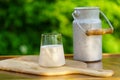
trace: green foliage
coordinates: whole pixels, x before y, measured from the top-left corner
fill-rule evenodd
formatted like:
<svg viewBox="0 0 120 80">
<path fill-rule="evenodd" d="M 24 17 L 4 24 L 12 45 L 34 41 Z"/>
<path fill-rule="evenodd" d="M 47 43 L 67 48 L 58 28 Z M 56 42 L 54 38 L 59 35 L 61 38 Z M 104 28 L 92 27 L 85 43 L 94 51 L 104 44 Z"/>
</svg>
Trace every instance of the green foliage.
<svg viewBox="0 0 120 80">
<path fill-rule="evenodd" d="M 115 30 L 114 34 L 108 35 L 103 36 L 103 52 L 120 52 L 120 43 L 119 39 L 120 33 L 120 26 L 119 28 L 120 22 L 119 24 L 120 16 L 120 9 L 119 11 L 120 5 L 120 1 L 118 0 L 0 0 L 0 55 L 5 55 L 10 54 L 8 55 L 21 54 L 21 55 L 28 54 L 39 54 L 40 42 L 41 35 L 42 33 L 55 32 L 61 33 L 63 37 L 63 41 L 65 53 L 71 53 L 73 52 L 72 33 L 72 23 L 73 19 L 71 15 L 71 14 L 74 10 L 75 7 L 88 6 L 98 6 L 107 16 L 109 18 L 115 29 Z M 105 22 L 103 18 L 101 18 L 103 22 L 103 27 L 107 27 L 108 26 L 106 22 Z"/>
</svg>

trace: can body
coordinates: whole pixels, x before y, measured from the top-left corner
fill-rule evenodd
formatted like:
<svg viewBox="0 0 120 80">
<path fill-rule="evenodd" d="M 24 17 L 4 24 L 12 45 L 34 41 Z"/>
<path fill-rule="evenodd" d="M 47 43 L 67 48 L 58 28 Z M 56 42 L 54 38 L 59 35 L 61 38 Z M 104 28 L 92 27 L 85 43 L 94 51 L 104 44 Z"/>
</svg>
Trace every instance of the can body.
<svg viewBox="0 0 120 80">
<path fill-rule="evenodd" d="M 93 7 L 92 8 L 86 7 L 88 8 L 84 7 L 86 8 L 82 7 L 84 8 L 75 8 L 74 15 L 75 18 L 73 22 L 73 38 L 74 58 L 76 60 L 87 61 L 89 62 L 94 61 L 98 61 L 102 59 L 102 35 L 96 35 L 88 36 L 84 33 L 88 30 L 100 29 L 101 27 L 101 20 L 99 18 L 99 8 Z"/>
</svg>

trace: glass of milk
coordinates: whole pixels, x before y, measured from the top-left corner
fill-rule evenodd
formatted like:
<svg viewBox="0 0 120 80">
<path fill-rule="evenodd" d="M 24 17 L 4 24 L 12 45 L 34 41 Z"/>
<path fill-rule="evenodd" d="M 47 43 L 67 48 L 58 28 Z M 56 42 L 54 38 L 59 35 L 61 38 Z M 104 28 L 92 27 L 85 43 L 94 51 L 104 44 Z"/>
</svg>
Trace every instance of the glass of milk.
<svg viewBox="0 0 120 80">
<path fill-rule="evenodd" d="M 45 67 L 57 67 L 61 66 L 65 64 L 65 60 L 63 46 L 62 42 L 62 38 L 61 34 L 57 33 L 56 34 L 52 33 L 45 33 L 47 34 L 42 34 L 41 37 L 41 41 L 40 52 L 39 61 L 39 65 Z"/>
</svg>

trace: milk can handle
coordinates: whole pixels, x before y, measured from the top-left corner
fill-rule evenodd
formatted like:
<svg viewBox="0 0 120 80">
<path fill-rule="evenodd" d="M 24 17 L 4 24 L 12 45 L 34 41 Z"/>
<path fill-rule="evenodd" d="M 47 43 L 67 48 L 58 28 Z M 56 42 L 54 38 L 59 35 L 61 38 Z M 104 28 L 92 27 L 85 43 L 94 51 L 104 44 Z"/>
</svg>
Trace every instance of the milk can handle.
<svg viewBox="0 0 120 80">
<path fill-rule="evenodd" d="M 114 28 L 113 27 L 109 20 L 108 19 L 102 11 L 100 11 L 101 15 L 104 17 L 108 24 L 109 24 L 110 28 L 106 29 L 99 29 L 91 30 L 87 30 L 86 33 L 88 36 L 93 35 L 98 35 L 109 34 L 113 33 Z"/>
<path fill-rule="evenodd" d="M 86 32 L 79 23 L 79 22 L 76 18 L 76 16 L 79 16 L 74 14 L 78 13 L 75 11 L 72 13 L 72 15 L 75 21 L 78 26 L 79 29 L 82 30 L 83 33 L 87 33 Z M 80 13 L 79 12 L 79 14 L 80 14 Z"/>
</svg>

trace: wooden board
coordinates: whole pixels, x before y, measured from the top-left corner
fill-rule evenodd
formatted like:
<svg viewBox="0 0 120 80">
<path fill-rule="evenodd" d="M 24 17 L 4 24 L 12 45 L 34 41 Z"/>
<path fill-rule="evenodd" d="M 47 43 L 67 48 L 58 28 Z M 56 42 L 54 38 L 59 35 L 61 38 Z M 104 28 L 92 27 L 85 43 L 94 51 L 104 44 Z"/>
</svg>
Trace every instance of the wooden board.
<svg viewBox="0 0 120 80">
<path fill-rule="evenodd" d="M 111 70 L 105 70 L 101 69 L 99 70 L 91 69 L 87 68 L 87 64 L 83 62 L 79 61 L 70 60 L 66 60 L 66 64 L 64 66 L 55 68 L 48 68 L 42 67 L 38 65 L 38 56 L 24 56 L 26 57 L 21 57 L 17 58 L 4 60 L 0 61 L 0 69 L 3 70 L 12 71 L 24 73 L 39 75 L 50 76 L 60 75 L 71 74 L 82 74 L 94 76 L 107 77 L 111 76 L 113 75 L 113 71 Z"/>
</svg>

